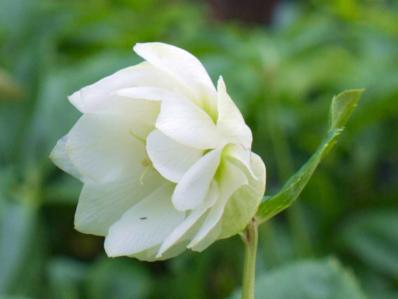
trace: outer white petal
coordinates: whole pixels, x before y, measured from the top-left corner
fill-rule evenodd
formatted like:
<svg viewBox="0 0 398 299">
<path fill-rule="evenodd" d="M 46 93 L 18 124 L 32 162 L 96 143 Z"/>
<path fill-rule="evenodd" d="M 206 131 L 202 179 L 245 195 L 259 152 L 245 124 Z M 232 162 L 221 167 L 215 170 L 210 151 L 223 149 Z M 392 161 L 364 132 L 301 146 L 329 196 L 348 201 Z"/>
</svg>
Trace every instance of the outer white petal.
<svg viewBox="0 0 398 299">
<path fill-rule="evenodd" d="M 78 121 L 69 133 L 65 149 L 72 163 L 78 170 L 81 175 L 95 182 L 104 182 L 117 180 L 121 178 L 134 177 L 141 174 L 147 163 L 145 148 L 143 143 L 135 138 L 131 130 L 131 124 L 128 120 L 110 115 L 104 115 L 84 114 Z"/>
<path fill-rule="evenodd" d="M 188 246 L 188 248 L 192 248 L 192 250 L 199 251 L 203 250 L 217 239 L 221 231 L 219 224 L 224 212 L 224 209 L 228 201 L 233 193 L 242 186 L 248 183 L 247 178 L 241 170 L 228 161 L 223 161 L 223 165 L 221 166 L 219 183 L 220 189 L 220 197 L 215 204 L 210 210 L 201 228 L 194 237 Z"/>
<path fill-rule="evenodd" d="M 222 77 L 220 77 L 218 81 L 218 115 L 217 126 L 224 136 L 227 136 L 227 138 L 231 143 L 240 144 L 246 148 L 250 150 L 252 141 L 252 134 L 250 129 L 245 123 L 242 115 L 237 107 L 228 94 Z"/>
<path fill-rule="evenodd" d="M 107 102 L 114 92 L 120 89 L 138 86 L 149 86 L 165 88 L 169 90 L 172 90 L 177 93 L 184 93 L 184 90 L 178 82 L 166 73 L 148 63 L 144 62 L 137 65 L 120 70 L 111 75 L 104 78 L 92 84 L 87 86 L 72 94 L 69 99 L 74 106 L 80 111 L 84 113 L 90 113 L 97 112 L 99 108 Z"/>
<path fill-rule="evenodd" d="M 125 98 L 136 99 L 142 99 L 150 101 L 190 101 L 187 97 L 182 94 L 173 91 L 165 88 L 156 87 L 148 86 L 142 86 L 138 87 L 131 87 L 120 89 L 114 92 L 117 95 Z"/>
<path fill-rule="evenodd" d="M 81 180 L 83 180 L 83 178 L 79 172 L 78 168 L 73 164 L 68 155 L 68 153 L 66 149 L 67 140 L 68 136 L 66 135 L 57 141 L 57 143 L 50 155 L 50 159 L 53 161 L 56 166 L 73 176 Z"/>
<path fill-rule="evenodd" d="M 172 139 L 168 137 L 158 130 L 154 130 L 147 138 L 147 142 L 146 147 L 148 155 L 155 169 L 164 177 L 170 181 L 178 183 L 185 173 L 195 162 L 199 160 L 203 153 L 203 151 L 180 144 Z"/>
<path fill-rule="evenodd" d="M 142 141 L 144 141 L 149 133 L 155 128 L 155 122 L 160 110 L 160 103 L 157 101 L 153 101 L 142 98 L 129 98 L 120 96 L 115 94 L 105 102 L 97 106 L 97 111 L 94 115 L 104 115 L 104 117 L 113 117 L 122 121 L 127 125 L 132 136 L 138 137 Z"/>
<path fill-rule="evenodd" d="M 138 253 L 134 253 L 134 254 L 129 256 L 143 261 L 152 262 L 165 260 L 176 256 L 182 253 L 186 250 L 186 244 L 185 244 L 181 242 L 176 244 L 161 256 L 157 256 L 157 252 L 159 251 L 160 245 L 157 245 L 148 249 L 142 251 Z"/>
<path fill-rule="evenodd" d="M 161 111 L 156 122 L 156 127 L 166 135 L 182 144 L 200 149 L 206 149 L 215 148 L 223 142 L 223 137 L 219 134 L 215 125 L 209 116 L 204 111 L 194 104 L 189 102 L 173 101 L 162 102 Z"/>
<path fill-rule="evenodd" d="M 203 66 L 198 59 L 188 52 L 180 48 L 163 43 L 155 42 L 150 43 L 139 43 L 134 46 L 134 51 L 140 56 L 163 71 L 166 72 L 175 78 L 189 89 L 197 102 L 207 99 L 211 99 L 215 98 L 215 88 L 208 74 Z M 215 105 L 211 108 L 215 111 L 216 107 L 215 103 L 210 101 L 206 104 Z"/>
<path fill-rule="evenodd" d="M 98 183 L 86 183 L 81 192 L 75 216 L 75 228 L 79 231 L 85 233 L 103 236 L 107 234 L 109 227 L 121 217 L 123 213 L 135 204 L 147 196 L 162 185 L 164 181 L 156 171 L 150 169 L 141 176 L 134 178 L 129 177 L 125 179 L 113 182 L 97 184 Z"/>
<path fill-rule="evenodd" d="M 202 216 L 203 216 L 210 206 L 211 206 L 215 203 L 219 196 L 218 191 L 217 184 L 213 183 L 210 188 L 204 203 L 192 211 L 185 219 L 181 224 L 176 227 L 173 231 L 163 242 L 157 254 L 157 257 L 160 257 L 174 245 L 179 242 L 189 239 L 190 235 L 192 235 L 192 231 L 194 227 L 199 221 Z"/>
<path fill-rule="evenodd" d="M 126 255 L 131 256 L 161 244 L 162 242 L 184 218 L 184 213 L 177 211 L 173 206 L 170 199 L 172 190 L 171 186 L 166 186 L 156 190 L 151 194 L 140 202 L 127 210 L 119 220 L 111 226 L 105 240 L 105 249 L 108 256 L 113 257 Z"/>
<path fill-rule="evenodd" d="M 176 256 L 180 254 L 186 250 L 186 244 L 185 244 L 181 242 L 176 244 L 161 256 L 157 256 L 157 252 L 159 251 L 160 245 L 155 246 L 151 248 L 135 254 L 130 256 L 140 260 L 145 261 L 151 262 L 156 261 L 160 261 L 168 259 Z"/>
<path fill-rule="evenodd" d="M 211 183 L 219 165 L 222 149 L 218 149 L 211 151 L 205 155 L 190 168 L 179 182 L 176 187 L 173 194 L 172 199 L 175 208 L 182 211 L 194 209 L 203 203 L 208 192 Z"/>
<path fill-rule="evenodd" d="M 222 221 L 222 232 L 219 238 L 226 238 L 236 234 L 242 231 L 256 213 L 259 203 L 260 203 L 265 191 L 266 173 L 265 166 L 261 158 L 253 152 L 251 158 L 251 167 L 256 177 L 248 176 L 249 182 L 248 184 L 243 186 L 233 194 L 226 205 Z"/>
<path fill-rule="evenodd" d="M 135 253 L 129 256 L 140 260 L 142 261 L 153 262 L 159 260 L 161 260 L 155 256 L 159 248 L 159 245 L 157 245 L 150 248 L 149 248 L 137 253 Z"/>
</svg>

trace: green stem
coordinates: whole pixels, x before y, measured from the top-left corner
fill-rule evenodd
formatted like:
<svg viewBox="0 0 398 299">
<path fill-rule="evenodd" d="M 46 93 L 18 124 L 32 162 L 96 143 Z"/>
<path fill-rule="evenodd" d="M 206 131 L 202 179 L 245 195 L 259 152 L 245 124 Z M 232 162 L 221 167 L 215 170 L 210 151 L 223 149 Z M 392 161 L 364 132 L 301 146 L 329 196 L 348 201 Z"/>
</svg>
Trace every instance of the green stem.
<svg viewBox="0 0 398 299">
<path fill-rule="evenodd" d="M 243 236 L 243 241 L 245 245 L 244 266 L 243 272 L 242 289 L 242 299 L 254 299 L 255 287 L 256 258 L 258 238 L 258 226 L 254 217 L 245 230 Z"/>
</svg>

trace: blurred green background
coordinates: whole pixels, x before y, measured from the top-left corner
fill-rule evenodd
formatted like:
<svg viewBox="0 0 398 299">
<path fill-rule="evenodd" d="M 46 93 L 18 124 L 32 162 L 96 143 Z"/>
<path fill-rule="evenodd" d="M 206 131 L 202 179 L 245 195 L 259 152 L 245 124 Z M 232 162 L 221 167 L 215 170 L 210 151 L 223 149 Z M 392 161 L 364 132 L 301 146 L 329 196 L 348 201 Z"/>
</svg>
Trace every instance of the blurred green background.
<svg viewBox="0 0 398 299">
<path fill-rule="evenodd" d="M 258 298 L 273 299 L 398 299 L 398 2 L 384 0 L 288 1 L 224 0 L 199 1 L 123 0 L 114 1 L 96 0 L 0 0 L 0 299 L 37 299 L 230 298 L 240 285 L 243 247 L 238 237 L 218 242 L 201 254 L 189 252 L 166 262 L 144 263 L 125 258 L 109 259 L 105 257 L 101 238 L 81 234 L 73 230 L 73 216 L 81 186 L 78 181 L 60 171 L 49 161 L 48 156 L 57 139 L 67 132 L 80 115 L 65 98 L 79 88 L 119 69 L 139 62 L 130 49 L 135 42 L 164 41 L 185 48 L 200 58 L 214 79 L 222 73 L 233 98 L 242 110 L 254 134 L 254 150 L 266 161 L 268 176 L 267 194 L 274 194 L 291 174 L 309 157 L 318 144 L 327 125 L 328 107 L 333 95 L 347 88 L 367 88 L 366 93 L 336 148 L 321 166 L 295 205 L 263 226 L 260 231 L 260 246 L 258 254 Z"/>
</svg>

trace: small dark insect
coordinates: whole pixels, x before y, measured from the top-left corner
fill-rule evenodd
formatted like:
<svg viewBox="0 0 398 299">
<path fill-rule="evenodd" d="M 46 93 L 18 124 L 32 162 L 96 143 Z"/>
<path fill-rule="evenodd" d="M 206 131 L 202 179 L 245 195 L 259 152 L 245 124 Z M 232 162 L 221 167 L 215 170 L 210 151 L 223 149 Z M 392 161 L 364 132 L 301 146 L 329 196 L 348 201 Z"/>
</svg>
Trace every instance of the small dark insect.
<svg viewBox="0 0 398 299">
<path fill-rule="evenodd" d="M 141 217 L 138 219 L 142 220 L 146 220 L 148 218 L 146 217 Z"/>
</svg>

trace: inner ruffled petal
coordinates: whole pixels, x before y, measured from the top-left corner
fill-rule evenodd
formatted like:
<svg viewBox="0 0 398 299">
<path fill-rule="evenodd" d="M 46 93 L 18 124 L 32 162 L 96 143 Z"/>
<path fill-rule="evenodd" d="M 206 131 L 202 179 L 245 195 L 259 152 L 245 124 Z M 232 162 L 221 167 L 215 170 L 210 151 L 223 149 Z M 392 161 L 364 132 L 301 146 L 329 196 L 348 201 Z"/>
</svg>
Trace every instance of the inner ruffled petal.
<svg viewBox="0 0 398 299">
<path fill-rule="evenodd" d="M 222 150 L 222 148 L 210 151 L 206 154 L 191 167 L 185 174 L 179 182 L 176 187 L 172 197 L 173 203 L 176 209 L 184 211 L 187 210 L 191 210 L 202 204 L 208 192 L 210 185 L 213 180 L 220 162 Z"/>
<path fill-rule="evenodd" d="M 203 150 L 199 150 L 179 143 L 168 137 L 158 130 L 154 130 L 148 137 L 146 147 L 148 155 L 155 169 L 164 177 L 170 181 L 178 183 L 191 166 L 199 160 L 203 154 Z"/>
</svg>

